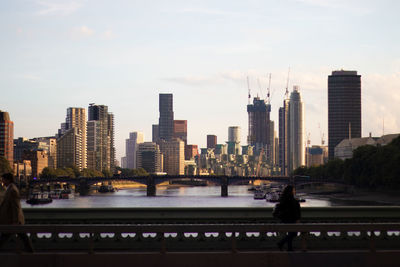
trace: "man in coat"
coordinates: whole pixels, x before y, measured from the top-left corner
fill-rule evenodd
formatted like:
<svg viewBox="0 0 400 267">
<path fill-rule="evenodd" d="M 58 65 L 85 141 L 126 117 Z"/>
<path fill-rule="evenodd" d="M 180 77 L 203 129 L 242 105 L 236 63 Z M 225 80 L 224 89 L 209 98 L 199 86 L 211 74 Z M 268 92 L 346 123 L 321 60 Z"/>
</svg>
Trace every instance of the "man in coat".
<svg viewBox="0 0 400 267">
<path fill-rule="evenodd" d="M 13 225 L 21 225 L 25 223 L 24 217 L 21 206 L 20 201 L 20 196 L 19 191 L 14 182 L 14 177 L 12 173 L 7 173 L 2 175 L 2 180 L 3 184 L 6 188 L 3 199 L 0 205 L 0 224 Z M 18 233 L 17 236 L 23 241 L 26 251 L 33 252 L 32 244 L 30 239 L 26 233 Z M 12 235 L 7 233 L 2 233 L 0 237 L 0 248 L 7 242 Z"/>
</svg>

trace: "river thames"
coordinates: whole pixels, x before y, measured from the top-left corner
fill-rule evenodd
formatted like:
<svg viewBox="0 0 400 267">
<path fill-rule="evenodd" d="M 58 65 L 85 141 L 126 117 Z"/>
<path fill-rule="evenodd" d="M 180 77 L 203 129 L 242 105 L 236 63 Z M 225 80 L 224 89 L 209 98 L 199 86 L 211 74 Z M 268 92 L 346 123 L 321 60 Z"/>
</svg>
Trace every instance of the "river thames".
<svg viewBox="0 0 400 267">
<path fill-rule="evenodd" d="M 252 192 L 248 190 L 249 186 L 245 185 L 230 185 L 228 191 L 229 197 L 221 197 L 221 186 L 157 186 L 157 197 L 146 197 L 146 187 L 129 187 L 120 189 L 112 193 L 100 193 L 94 190 L 87 196 L 80 196 L 76 194 L 74 199 L 56 199 L 50 204 L 32 206 L 22 201 L 21 202 L 23 207 L 58 208 L 90 208 L 119 207 L 262 207 L 273 206 L 275 203 L 270 203 L 263 200 L 255 200 Z M 298 194 L 299 197 L 306 199 L 306 202 L 300 204 L 303 207 L 318 207 L 339 206 L 362 205 L 364 203 L 356 203 L 353 201 L 337 201 L 324 196 L 320 196 L 303 194 Z"/>
</svg>

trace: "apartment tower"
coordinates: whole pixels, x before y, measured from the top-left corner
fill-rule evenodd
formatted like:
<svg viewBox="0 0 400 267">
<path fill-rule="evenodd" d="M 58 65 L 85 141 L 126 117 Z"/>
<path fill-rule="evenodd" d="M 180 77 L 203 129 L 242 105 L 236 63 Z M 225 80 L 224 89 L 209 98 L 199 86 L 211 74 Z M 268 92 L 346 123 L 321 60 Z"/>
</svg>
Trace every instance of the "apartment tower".
<svg viewBox="0 0 400 267">
<path fill-rule="evenodd" d="M 13 165 L 13 149 L 14 123 L 10 119 L 9 113 L 4 111 L 0 111 L 0 155 L 8 160 L 10 164 L 11 169 Z"/>
<path fill-rule="evenodd" d="M 357 71 L 349 71 L 341 70 L 339 71 L 333 71 L 331 75 L 328 76 L 328 154 L 330 160 L 334 158 L 334 152 L 335 146 L 339 144 L 343 139 L 352 138 L 361 138 L 361 130 L 361 75 L 357 75 Z"/>
</svg>

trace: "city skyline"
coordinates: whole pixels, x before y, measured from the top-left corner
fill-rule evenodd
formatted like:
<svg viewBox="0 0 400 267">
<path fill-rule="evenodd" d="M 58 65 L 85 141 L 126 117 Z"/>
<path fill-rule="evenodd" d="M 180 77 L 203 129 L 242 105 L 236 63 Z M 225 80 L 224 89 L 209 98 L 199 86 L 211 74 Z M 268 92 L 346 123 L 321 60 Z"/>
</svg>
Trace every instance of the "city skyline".
<svg viewBox="0 0 400 267">
<path fill-rule="evenodd" d="M 14 124 L 14 138 L 47 136 L 55 134 L 68 107 L 84 107 L 93 102 L 109 106 L 115 115 L 117 160 L 125 155 L 124 142 L 130 132 L 143 131 L 145 141 L 151 141 L 151 127 L 158 122 L 158 93 L 172 93 L 174 97 L 174 117 L 187 120 L 188 143 L 206 147 L 206 135 L 215 134 L 221 144 L 228 140 L 227 127 L 234 125 L 241 127 L 241 144 L 247 144 L 247 89 L 246 76 L 250 77 L 252 96 L 261 95 L 257 79 L 261 83 L 263 97 L 266 93 L 268 73 L 272 73 L 271 92 L 271 120 L 277 122 L 279 108 L 283 100 L 289 65 L 291 70 L 288 86 L 299 85 L 305 107 L 305 132 L 311 134 L 311 144 L 320 144 L 320 132 L 324 133 L 327 142 L 327 76 L 336 69 L 357 70 L 362 77 L 362 131 L 364 136 L 400 132 L 400 122 L 396 115 L 400 113 L 399 97 L 397 91 L 400 81 L 399 31 L 396 27 L 398 4 L 390 1 L 377 2 L 371 1 L 315 1 L 306 0 L 281 3 L 259 2 L 229 4 L 222 2 L 187 3 L 176 1 L 167 4 L 151 5 L 120 2 L 113 5 L 88 1 L 32 1 L 26 5 L 19 1 L 4 4 L 0 16 L 2 35 L 0 54 L 3 58 L 0 75 L 0 89 L 4 96 L 0 100 L 0 109 L 9 112 Z M 42 118 L 39 128 L 37 118 Z"/>
</svg>

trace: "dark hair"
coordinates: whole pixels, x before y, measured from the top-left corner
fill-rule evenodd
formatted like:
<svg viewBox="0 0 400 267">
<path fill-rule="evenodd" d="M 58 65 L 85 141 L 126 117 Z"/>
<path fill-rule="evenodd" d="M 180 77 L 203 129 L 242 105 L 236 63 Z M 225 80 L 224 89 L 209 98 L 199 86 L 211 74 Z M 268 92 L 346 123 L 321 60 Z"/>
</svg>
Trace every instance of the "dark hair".
<svg viewBox="0 0 400 267">
<path fill-rule="evenodd" d="M 293 191 L 294 187 L 291 185 L 287 185 L 282 192 L 280 196 L 279 202 L 285 202 L 289 200 L 294 198 Z"/>
<path fill-rule="evenodd" d="M 2 176 L 3 179 L 11 182 L 14 182 L 14 175 L 11 173 L 4 173 Z"/>
</svg>

